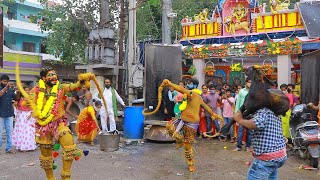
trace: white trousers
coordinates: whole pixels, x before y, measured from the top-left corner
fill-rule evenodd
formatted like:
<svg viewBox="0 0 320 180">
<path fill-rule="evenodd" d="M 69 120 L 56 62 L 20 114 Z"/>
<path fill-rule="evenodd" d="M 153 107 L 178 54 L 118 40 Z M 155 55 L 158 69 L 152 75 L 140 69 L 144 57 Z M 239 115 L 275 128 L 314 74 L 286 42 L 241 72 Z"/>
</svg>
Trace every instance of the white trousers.
<svg viewBox="0 0 320 180">
<path fill-rule="evenodd" d="M 105 112 L 101 112 L 100 115 L 101 121 L 102 131 L 115 131 L 116 129 L 116 125 L 114 113 L 109 113 L 108 116 L 109 120 L 108 118 L 110 126 L 108 130 L 107 123 L 107 114 Z"/>
</svg>

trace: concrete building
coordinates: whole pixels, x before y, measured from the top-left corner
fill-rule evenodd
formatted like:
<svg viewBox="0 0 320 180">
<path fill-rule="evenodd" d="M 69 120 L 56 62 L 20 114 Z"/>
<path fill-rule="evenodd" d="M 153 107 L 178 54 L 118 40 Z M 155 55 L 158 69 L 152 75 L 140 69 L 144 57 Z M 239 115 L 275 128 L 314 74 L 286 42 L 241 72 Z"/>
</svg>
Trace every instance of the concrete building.
<svg viewBox="0 0 320 180">
<path fill-rule="evenodd" d="M 4 12 L 3 22 L 4 36 L 4 46 L 3 51 L 4 65 L 0 72 L 0 74 L 8 74 L 11 80 L 15 80 L 15 63 L 18 59 L 20 63 L 21 75 L 21 80 L 30 83 L 35 82 L 38 78 L 40 70 L 42 66 L 42 61 L 47 60 L 58 60 L 53 56 L 46 53 L 46 48 L 42 41 L 47 35 L 47 32 L 41 31 L 40 26 L 41 20 L 37 18 L 38 13 L 43 9 L 40 3 L 33 2 L 27 1 L 21 2 L 16 0 L 16 2 L 10 3 L 3 3 L 3 5 L 7 7 L 7 12 Z"/>
</svg>

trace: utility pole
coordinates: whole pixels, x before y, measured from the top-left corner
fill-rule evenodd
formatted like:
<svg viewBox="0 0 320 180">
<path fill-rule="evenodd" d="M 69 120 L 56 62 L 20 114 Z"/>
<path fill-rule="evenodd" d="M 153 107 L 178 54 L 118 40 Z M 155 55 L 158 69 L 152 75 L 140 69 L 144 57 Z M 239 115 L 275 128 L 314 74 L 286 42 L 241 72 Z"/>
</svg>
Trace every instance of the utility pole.
<svg viewBox="0 0 320 180">
<path fill-rule="evenodd" d="M 125 25 L 124 27 L 125 16 L 124 0 L 120 0 L 120 14 L 119 19 L 120 17 L 119 30 L 119 39 L 118 43 L 119 57 L 118 66 L 123 66 L 123 54 L 124 56 L 123 47 L 124 35 L 124 31 Z M 119 72 L 119 67 L 118 70 L 118 89 L 119 93 L 123 95 L 122 82 L 123 84 L 123 71 Z"/>
<path fill-rule="evenodd" d="M 103 27 L 110 27 L 110 14 L 109 16 L 110 12 L 109 5 L 109 0 L 100 0 L 100 26 Z"/>
<path fill-rule="evenodd" d="M 162 43 L 165 44 L 171 44 L 171 18 L 174 17 L 174 16 L 172 12 L 172 0 L 162 0 Z"/>
<path fill-rule="evenodd" d="M 127 66 L 128 74 L 127 72 L 128 84 L 128 93 L 129 105 L 131 105 L 131 101 L 135 98 L 134 96 L 133 85 L 133 81 L 132 77 L 133 73 L 133 66 L 136 62 L 136 0 L 129 0 L 129 6 L 128 10 L 129 12 L 129 16 L 128 39 L 128 61 Z"/>
</svg>

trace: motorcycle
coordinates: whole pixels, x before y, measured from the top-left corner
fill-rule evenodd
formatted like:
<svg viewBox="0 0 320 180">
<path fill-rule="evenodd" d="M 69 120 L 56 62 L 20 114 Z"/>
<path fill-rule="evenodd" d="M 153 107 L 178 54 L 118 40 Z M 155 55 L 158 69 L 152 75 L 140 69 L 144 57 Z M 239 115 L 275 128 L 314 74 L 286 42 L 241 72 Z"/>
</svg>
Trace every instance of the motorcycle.
<svg viewBox="0 0 320 180">
<path fill-rule="evenodd" d="M 320 131 L 318 122 L 315 119 L 308 111 L 308 106 L 305 104 L 301 104 L 295 106 L 292 111 L 289 123 L 290 129 L 291 142 L 293 151 L 298 152 L 301 158 L 306 159 L 306 158 L 310 159 L 310 165 L 315 168 L 318 168 L 318 159 L 320 155 Z"/>
</svg>

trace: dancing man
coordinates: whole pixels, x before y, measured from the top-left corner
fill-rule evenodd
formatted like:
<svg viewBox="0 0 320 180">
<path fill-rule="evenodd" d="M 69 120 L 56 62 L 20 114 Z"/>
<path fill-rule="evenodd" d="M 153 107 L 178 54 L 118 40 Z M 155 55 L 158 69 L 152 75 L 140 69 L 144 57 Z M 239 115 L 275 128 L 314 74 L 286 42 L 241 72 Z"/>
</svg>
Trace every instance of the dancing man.
<svg viewBox="0 0 320 180">
<path fill-rule="evenodd" d="M 156 109 L 152 112 L 146 113 L 148 112 L 143 112 L 144 115 L 149 115 L 153 114 L 159 110 L 161 103 L 162 95 L 162 91 L 164 86 L 168 86 L 173 88 L 177 91 L 183 94 L 183 101 L 179 108 L 181 111 L 181 118 L 176 119 L 173 121 L 169 121 L 166 126 L 170 135 L 177 141 L 177 148 L 184 146 L 185 149 L 184 152 L 190 172 L 194 172 L 195 170 L 194 151 L 192 145 L 194 142 L 195 136 L 198 126 L 200 118 L 199 115 L 200 105 L 212 115 L 212 119 L 217 119 L 224 120 L 219 116 L 217 114 L 213 113 L 210 107 L 204 103 L 201 97 L 201 90 L 196 89 L 199 83 L 196 79 L 192 79 L 193 86 L 192 90 L 188 90 L 178 85 L 172 83 L 168 80 L 165 79 L 159 88 L 158 97 L 158 103 Z"/>
<path fill-rule="evenodd" d="M 67 121 L 65 109 L 64 108 L 65 94 L 74 91 L 79 91 L 86 82 L 86 86 L 88 86 L 90 80 L 94 79 L 94 74 L 88 73 L 79 75 L 79 81 L 74 84 L 60 84 L 57 77 L 55 70 L 47 67 L 40 72 L 40 79 L 38 85 L 31 90 L 31 96 L 24 92 L 23 91 L 19 75 L 19 69 L 16 70 L 17 84 L 20 90 L 28 100 L 29 105 L 33 111 L 33 115 L 36 119 L 36 141 L 40 148 L 41 153 L 40 158 L 40 166 L 44 169 L 48 180 L 54 180 L 55 178 L 53 174 L 53 144 L 57 142 L 63 147 L 63 166 L 61 174 L 61 178 L 64 180 L 69 180 L 71 176 L 71 172 L 70 169 L 74 158 L 81 155 L 80 150 L 76 148 L 70 129 L 66 125 Z"/>
</svg>

